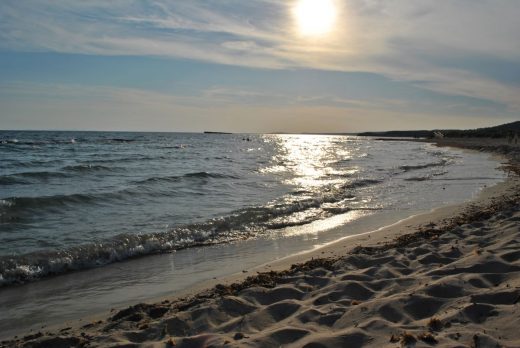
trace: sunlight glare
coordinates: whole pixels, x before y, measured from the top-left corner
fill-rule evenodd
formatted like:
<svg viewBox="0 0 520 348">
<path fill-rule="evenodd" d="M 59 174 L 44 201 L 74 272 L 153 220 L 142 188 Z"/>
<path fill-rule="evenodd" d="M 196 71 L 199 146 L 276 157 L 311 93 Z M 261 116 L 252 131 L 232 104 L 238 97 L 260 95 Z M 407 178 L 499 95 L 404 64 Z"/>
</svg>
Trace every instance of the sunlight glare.
<svg viewBox="0 0 520 348">
<path fill-rule="evenodd" d="M 293 12 L 300 34 L 307 36 L 320 36 L 328 33 L 332 30 L 336 20 L 337 14 L 337 8 L 334 0 L 298 0 L 295 5 Z"/>
</svg>

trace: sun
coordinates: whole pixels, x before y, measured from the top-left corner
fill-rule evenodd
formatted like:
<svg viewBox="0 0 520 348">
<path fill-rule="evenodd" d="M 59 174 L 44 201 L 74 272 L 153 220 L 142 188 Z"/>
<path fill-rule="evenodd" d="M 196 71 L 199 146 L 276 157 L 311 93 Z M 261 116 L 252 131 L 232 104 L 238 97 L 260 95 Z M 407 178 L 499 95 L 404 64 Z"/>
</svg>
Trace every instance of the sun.
<svg viewBox="0 0 520 348">
<path fill-rule="evenodd" d="M 299 33 L 305 36 L 321 36 L 330 32 L 333 28 L 336 21 L 337 13 L 336 5 L 334 0 L 298 0 L 293 8 L 293 12 L 297 25 Z"/>
</svg>

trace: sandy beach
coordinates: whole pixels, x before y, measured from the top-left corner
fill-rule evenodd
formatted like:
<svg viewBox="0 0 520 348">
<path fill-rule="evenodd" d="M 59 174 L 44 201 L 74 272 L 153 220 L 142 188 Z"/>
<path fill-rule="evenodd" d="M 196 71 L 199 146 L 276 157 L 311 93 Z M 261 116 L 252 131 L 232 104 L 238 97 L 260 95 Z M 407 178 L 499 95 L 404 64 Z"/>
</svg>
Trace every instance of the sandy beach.
<svg viewBox="0 0 520 348">
<path fill-rule="evenodd" d="M 519 148 L 492 140 L 484 142 L 480 140 L 439 140 L 440 146 L 454 146 L 493 153 L 506 157 L 509 162 L 504 165 L 511 175 L 505 182 L 484 190 L 477 199 L 466 204 L 439 208 L 429 213 L 416 216 L 376 231 L 343 239 L 308 253 L 297 255 L 225 278 L 206 283 L 188 293 L 112 311 L 109 317 L 85 320 L 76 324 L 30 333 L 0 343 L 1 347 L 252 347 L 432 347 L 520 347 L 520 222 Z"/>
</svg>

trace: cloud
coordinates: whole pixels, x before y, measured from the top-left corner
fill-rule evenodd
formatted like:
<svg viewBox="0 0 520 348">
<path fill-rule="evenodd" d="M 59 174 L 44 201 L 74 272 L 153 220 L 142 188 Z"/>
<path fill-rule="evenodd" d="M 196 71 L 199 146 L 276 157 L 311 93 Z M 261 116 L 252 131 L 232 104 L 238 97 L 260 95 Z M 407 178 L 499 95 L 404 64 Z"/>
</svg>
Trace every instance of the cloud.
<svg viewBox="0 0 520 348">
<path fill-rule="evenodd" d="M 80 2 L 40 0 L 22 1 L 6 0 L 0 9 L 0 50 L 43 51 L 104 55 L 134 55 L 176 57 L 257 68 L 278 69 L 310 68 L 337 71 L 361 71 L 379 74 L 447 95 L 459 95 L 506 104 L 512 112 L 520 111 L 520 86 L 506 82 L 491 73 L 485 74 L 464 62 L 481 58 L 490 62 L 510 61 L 514 70 L 520 64 L 520 48 L 517 35 L 520 30 L 520 7 L 517 0 L 459 0 L 447 1 L 425 0 L 337 0 L 340 11 L 340 24 L 331 37 L 312 40 L 301 38 L 295 30 L 290 8 L 291 1 L 260 0 L 252 1 L 231 0 L 227 1 L 125 1 L 121 0 Z M 450 64 L 453 57 L 457 57 L 457 64 Z"/>
<path fill-rule="evenodd" d="M 374 129 L 374 123 L 380 129 L 392 129 L 398 123 L 402 129 L 463 127 L 468 117 L 454 104 L 439 106 L 427 101 L 419 102 L 397 99 L 348 99 L 332 95 L 312 96 L 281 95 L 273 93 L 215 87 L 203 91 L 198 95 L 189 97 L 137 89 L 79 85 L 18 82 L 2 82 L 0 86 L 0 118 L 3 129 L 70 129 L 148 131 L 193 131 L 216 130 L 238 132 L 353 132 Z M 471 121 L 473 126 L 488 126 L 497 121 L 512 121 L 506 118 L 490 120 L 488 110 L 484 107 L 475 106 Z"/>
</svg>

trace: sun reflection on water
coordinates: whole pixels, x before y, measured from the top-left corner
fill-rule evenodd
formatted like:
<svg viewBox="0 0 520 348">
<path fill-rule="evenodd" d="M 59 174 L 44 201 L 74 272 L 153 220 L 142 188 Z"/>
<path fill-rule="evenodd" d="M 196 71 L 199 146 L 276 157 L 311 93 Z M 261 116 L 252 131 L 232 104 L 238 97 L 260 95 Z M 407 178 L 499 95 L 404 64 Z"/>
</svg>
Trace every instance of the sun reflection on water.
<svg viewBox="0 0 520 348">
<path fill-rule="evenodd" d="M 279 149 L 279 154 L 273 157 L 270 166 L 261 169 L 261 172 L 268 173 L 284 173 L 288 174 L 284 182 L 289 185 L 296 186 L 299 190 L 314 192 L 318 189 L 322 188 L 326 185 L 330 185 L 344 183 L 346 178 L 350 175 L 354 175 L 358 170 L 347 162 L 352 158 L 351 150 L 340 144 L 345 142 L 344 138 L 331 136 L 315 135 L 278 135 L 274 137 Z M 346 166 L 342 165 L 343 162 Z"/>
<path fill-rule="evenodd" d="M 265 135 L 262 140 L 271 144 L 273 149 L 272 156 L 266 165 L 259 172 L 269 176 L 273 175 L 287 186 L 288 191 L 283 197 L 270 203 L 271 215 L 266 227 L 272 231 L 283 229 L 283 233 L 295 234 L 297 230 L 303 233 L 331 228 L 340 223 L 345 223 L 368 213 L 364 206 L 370 205 L 371 193 L 359 195 L 360 191 L 364 185 L 360 179 L 361 171 L 360 163 L 364 162 L 363 148 L 360 144 L 360 140 L 352 137 L 323 135 Z"/>
</svg>

